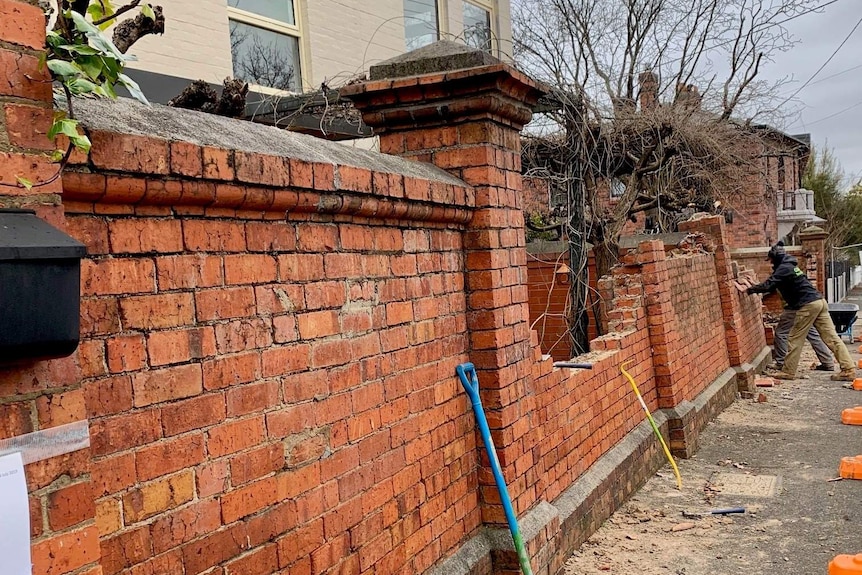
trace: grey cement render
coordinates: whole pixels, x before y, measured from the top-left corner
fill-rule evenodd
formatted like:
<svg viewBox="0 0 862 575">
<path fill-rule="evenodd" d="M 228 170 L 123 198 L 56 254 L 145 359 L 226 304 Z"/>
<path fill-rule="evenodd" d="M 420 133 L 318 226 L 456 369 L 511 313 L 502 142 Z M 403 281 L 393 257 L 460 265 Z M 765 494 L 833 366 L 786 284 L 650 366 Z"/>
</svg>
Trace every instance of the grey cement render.
<svg viewBox="0 0 862 575">
<path fill-rule="evenodd" d="M 368 150 L 360 149 L 273 127 L 196 111 L 174 108 L 156 104 L 146 105 L 131 99 L 75 98 L 74 113 L 86 129 L 157 138 L 219 148 L 291 158 L 303 161 L 335 164 L 368 169 L 375 172 L 391 173 L 466 187 L 464 182 L 436 166 Z M 54 95 L 58 107 L 65 108 L 64 98 Z"/>
<path fill-rule="evenodd" d="M 463 69 L 500 64 L 500 60 L 486 52 L 450 40 L 441 40 L 434 43 L 392 58 L 370 67 L 369 76 L 371 80 L 393 79 L 434 73 L 447 72 Z"/>
</svg>

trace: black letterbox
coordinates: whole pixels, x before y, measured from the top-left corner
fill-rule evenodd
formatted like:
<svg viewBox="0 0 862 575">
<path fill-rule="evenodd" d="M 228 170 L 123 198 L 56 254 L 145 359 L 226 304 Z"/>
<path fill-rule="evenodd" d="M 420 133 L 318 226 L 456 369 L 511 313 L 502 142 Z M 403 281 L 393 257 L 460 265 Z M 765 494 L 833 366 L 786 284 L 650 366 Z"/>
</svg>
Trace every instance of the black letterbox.
<svg viewBox="0 0 862 575">
<path fill-rule="evenodd" d="M 80 259 L 87 254 L 84 245 L 39 218 L 30 210 L 0 210 L 0 362 L 7 363 L 25 360 L 56 358 L 70 355 L 78 346 L 80 327 Z"/>
</svg>

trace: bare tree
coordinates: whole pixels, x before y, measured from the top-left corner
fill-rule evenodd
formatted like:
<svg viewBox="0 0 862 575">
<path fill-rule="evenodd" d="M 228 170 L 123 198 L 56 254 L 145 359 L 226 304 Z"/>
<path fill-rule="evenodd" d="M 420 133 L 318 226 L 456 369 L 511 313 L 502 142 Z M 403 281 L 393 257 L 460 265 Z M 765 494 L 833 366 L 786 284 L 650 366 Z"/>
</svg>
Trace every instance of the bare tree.
<svg viewBox="0 0 862 575">
<path fill-rule="evenodd" d="M 513 0 L 513 18 L 516 58 L 521 67 L 553 88 L 543 116 L 532 129 L 539 141 L 526 146 L 524 168 L 552 178 L 569 209 L 564 226 L 571 243 L 594 243 L 599 274 L 604 274 L 616 260 L 618 239 L 627 221 L 646 211 L 653 213 L 657 230 L 672 228 L 681 209 L 709 209 L 733 204 L 734 196 L 744 192 L 743 182 L 760 168 L 761 145 L 754 124 L 776 118 L 779 82 L 767 83 L 759 75 L 773 54 L 794 44 L 783 24 L 815 9 L 816 0 Z M 586 264 L 585 250 L 573 247 L 571 267 L 578 285 Z M 575 288 L 573 309 L 584 310 L 584 288 Z M 573 326 L 584 323 L 575 313 Z"/>
</svg>

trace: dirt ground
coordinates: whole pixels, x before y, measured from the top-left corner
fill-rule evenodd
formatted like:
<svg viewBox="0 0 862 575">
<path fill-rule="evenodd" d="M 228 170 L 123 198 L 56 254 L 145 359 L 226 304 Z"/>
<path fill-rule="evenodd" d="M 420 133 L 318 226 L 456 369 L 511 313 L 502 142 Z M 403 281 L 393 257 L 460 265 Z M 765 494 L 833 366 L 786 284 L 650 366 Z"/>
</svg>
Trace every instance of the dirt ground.
<svg viewBox="0 0 862 575">
<path fill-rule="evenodd" d="M 835 481 L 841 457 L 862 454 L 862 428 L 840 424 L 841 409 L 862 404 L 862 394 L 829 380 L 829 373 L 808 371 L 809 379 L 783 383 L 773 388 L 760 388 L 764 401 L 739 399 L 702 431 L 700 451 L 691 459 L 678 462 L 683 480 L 683 490 L 678 492 L 670 466 L 665 466 L 571 557 L 566 566 L 567 575 L 615 574 L 734 575 L 738 573 L 788 575 L 826 573 L 829 560 L 839 553 L 862 553 L 862 481 Z M 692 518 L 685 515 L 738 506 L 746 507 L 744 514 Z M 803 355 L 803 366 L 813 365 L 814 355 L 808 348 Z M 859 345 L 847 344 L 853 353 Z M 860 354 L 851 353 L 855 362 Z"/>
</svg>

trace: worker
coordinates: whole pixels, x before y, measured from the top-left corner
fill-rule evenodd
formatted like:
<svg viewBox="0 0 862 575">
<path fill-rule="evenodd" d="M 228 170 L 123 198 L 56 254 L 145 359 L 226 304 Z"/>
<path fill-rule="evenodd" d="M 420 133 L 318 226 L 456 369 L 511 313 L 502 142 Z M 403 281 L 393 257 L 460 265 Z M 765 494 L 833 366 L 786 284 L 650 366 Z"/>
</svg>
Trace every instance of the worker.
<svg viewBox="0 0 862 575">
<path fill-rule="evenodd" d="M 773 362 L 767 368 L 773 370 L 782 370 L 788 350 L 788 337 L 795 320 L 797 310 L 785 307 L 780 316 L 774 331 L 773 352 L 772 350 Z M 805 336 L 811 346 L 819 362 L 814 369 L 818 371 L 825 371 L 832 372 L 835 368 L 835 362 L 833 356 L 813 325 Z"/>
<path fill-rule="evenodd" d="M 785 252 L 783 241 L 770 248 L 767 257 L 773 267 L 773 274 L 764 282 L 746 289 L 746 293 L 770 293 L 778 290 L 785 302 L 787 307 L 796 311 L 796 316 L 788 337 L 788 350 L 782 370 L 772 375 L 777 379 L 788 380 L 795 379 L 804 340 L 810 328 L 814 327 L 839 362 L 840 372 L 831 376 L 832 381 L 853 381 L 856 375 L 854 366 L 847 348 L 838 336 L 828 310 L 828 304 L 821 294 L 813 286 L 803 271 L 799 269 L 797 260 Z"/>
</svg>

